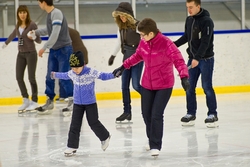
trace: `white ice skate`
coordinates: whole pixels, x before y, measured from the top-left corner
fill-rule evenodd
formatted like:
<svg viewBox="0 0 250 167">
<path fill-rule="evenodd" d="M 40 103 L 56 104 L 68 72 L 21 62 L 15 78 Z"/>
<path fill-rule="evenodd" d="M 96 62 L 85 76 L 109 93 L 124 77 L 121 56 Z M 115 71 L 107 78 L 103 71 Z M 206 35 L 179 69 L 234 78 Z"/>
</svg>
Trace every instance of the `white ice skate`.
<svg viewBox="0 0 250 167">
<path fill-rule="evenodd" d="M 27 107 L 30 105 L 30 100 L 27 98 L 23 98 L 23 103 L 18 109 L 18 114 L 21 114 L 25 112 Z"/>
<path fill-rule="evenodd" d="M 33 101 L 32 102 L 31 100 L 29 105 L 26 109 L 26 111 L 32 111 L 36 110 L 37 107 L 38 109 L 38 103 Z"/>
<path fill-rule="evenodd" d="M 106 150 L 109 145 L 109 140 L 110 142 L 111 134 L 106 140 L 102 141 L 101 142 L 101 147 L 103 150 L 104 152 Z"/>
<path fill-rule="evenodd" d="M 151 156 L 155 157 L 153 158 L 155 159 L 159 156 L 159 152 L 161 152 L 157 149 L 151 149 Z"/>
<path fill-rule="evenodd" d="M 77 149 L 72 148 L 68 148 L 64 151 L 64 155 L 67 157 L 68 157 L 72 156 L 76 153 Z"/>
<path fill-rule="evenodd" d="M 150 151 L 150 145 L 147 143 L 145 146 L 145 150 L 148 151 Z"/>
</svg>

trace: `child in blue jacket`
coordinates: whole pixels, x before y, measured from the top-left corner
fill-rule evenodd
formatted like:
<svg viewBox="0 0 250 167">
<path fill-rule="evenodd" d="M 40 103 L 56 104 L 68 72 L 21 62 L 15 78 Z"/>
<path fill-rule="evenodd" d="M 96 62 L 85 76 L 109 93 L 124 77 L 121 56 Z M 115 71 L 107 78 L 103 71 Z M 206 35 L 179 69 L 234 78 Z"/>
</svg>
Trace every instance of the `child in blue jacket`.
<svg viewBox="0 0 250 167">
<path fill-rule="evenodd" d="M 74 94 L 73 92 L 74 99 L 74 103 L 71 123 L 70 128 L 68 135 L 68 139 L 67 148 L 64 152 L 66 157 L 75 154 L 79 146 L 79 142 L 82 120 L 85 110 L 86 112 L 86 116 L 88 123 L 92 130 L 101 142 L 101 148 L 105 151 L 109 144 L 110 134 L 103 124 L 99 121 L 98 116 L 98 110 L 97 106 L 95 93 L 94 89 L 95 85 L 95 79 L 107 80 L 115 78 L 112 73 L 108 73 L 100 72 L 94 69 L 84 66 L 84 57 L 81 51 L 76 52 L 72 53 L 69 60 L 70 64 L 71 70 L 67 72 L 52 72 L 50 76 L 54 79 L 62 79 L 67 80 L 72 79 L 74 86 Z"/>
</svg>

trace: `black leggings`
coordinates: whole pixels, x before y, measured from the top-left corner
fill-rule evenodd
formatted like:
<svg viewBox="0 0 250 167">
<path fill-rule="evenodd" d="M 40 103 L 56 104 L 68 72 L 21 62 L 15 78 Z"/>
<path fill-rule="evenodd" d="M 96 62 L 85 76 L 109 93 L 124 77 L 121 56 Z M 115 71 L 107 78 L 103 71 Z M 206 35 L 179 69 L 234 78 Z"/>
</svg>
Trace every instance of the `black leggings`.
<svg viewBox="0 0 250 167">
<path fill-rule="evenodd" d="M 32 101 L 37 102 L 38 100 L 38 90 L 35 73 L 36 73 L 37 61 L 37 52 L 35 51 L 31 51 L 33 52 L 19 52 L 17 56 L 16 63 L 16 79 L 18 83 L 19 88 L 21 92 L 22 97 L 25 98 L 29 98 L 29 97 L 26 86 L 24 80 L 24 72 L 26 68 L 27 65 L 28 69 L 28 78 L 31 86 L 32 94 L 32 98 L 31 96 Z"/>
</svg>

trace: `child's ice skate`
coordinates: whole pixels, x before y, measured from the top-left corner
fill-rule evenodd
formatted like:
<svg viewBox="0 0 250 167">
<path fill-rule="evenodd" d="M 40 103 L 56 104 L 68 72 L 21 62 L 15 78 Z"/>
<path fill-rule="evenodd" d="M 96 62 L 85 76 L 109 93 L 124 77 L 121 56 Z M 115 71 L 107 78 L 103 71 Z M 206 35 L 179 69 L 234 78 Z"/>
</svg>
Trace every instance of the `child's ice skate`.
<svg viewBox="0 0 250 167">
<path fill-rule="evenodd" d="M 153 155 L 154 159 L 158 158 L 159 154 L 159 150 L 157 149 L 151 149 L 151 155 L 152 157 Z"/>
<path fill-rule="evenodd" d="M 54 107 L 53 100 L 52 100 L 48 98 L 47 99 L 47 100 L 45 104 L 46 105 L 41 106 L 36 109 L 38 112 L 38 114 L 42 115 L 49 114 L 51 113 Z"/>
<path fill-rule="evenodd" d="M 131 114 L 130 113 L 126 113 L 124 112 L 123 114 L 116 118 L 116 123 L 133 123 L 129 121 L 131 121 Z"/>
<path fill-rule="evenodd" d="M 68 103 L 67 107 L 63 108 L 62 111 L 62 112 L 65 117 L 70 116 L 72 115 L 73 107 L 73 98 L 71 97 L 68 98 Z"/>
<path fill-rule="evenodd" d="M 109 140 L 110 142 L 111 135 L 109 135 L 109 136 L 106 140 L 102 141 L 101 142 L 101 147 L 103 150 L 104 152 L 106 150 L 109 145 Z"/>
<path fill-rule="evenodd" d="M 71 148 L 67 148 L 64 152 L 65 157 L 69 157 L 74 155 L 76 153 L 77 149 Z"/>
<path fill-rule="evenodd" d="M 18 114 L 22 114 L 22 113 L 26 112 L 26 107 L 27 109 L 30 104 L 30 100 L 27 98 L 23 98 L 23 103 L 18 109 Z"/>
</svg>

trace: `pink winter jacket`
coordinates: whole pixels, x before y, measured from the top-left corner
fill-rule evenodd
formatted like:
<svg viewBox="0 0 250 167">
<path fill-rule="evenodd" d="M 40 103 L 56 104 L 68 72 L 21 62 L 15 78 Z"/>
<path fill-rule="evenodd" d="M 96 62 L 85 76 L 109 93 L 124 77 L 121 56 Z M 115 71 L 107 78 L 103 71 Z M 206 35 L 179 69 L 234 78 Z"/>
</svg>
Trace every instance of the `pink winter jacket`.
<svg viewBox="0 0 250 167">
<path fill-rule="evenodd" d="M 179 74 L 180 78 L 189 77 L 188 73 L 188 69 L 182 56 L 179 50 L 171 40 L 165 36 L 160 32 L 154 37 L 154 38 L 147 42 L 142 38 L 137 49 L 135 53 L 129 58 L 124 61 L 123 66 L 128 69 L 133 66 L 142 61 L 144 61 L 144 70 L 141 82 L 141 85 L 145 88 L 151 90 L 158 90 L 162 89 L 171 88 L 174 86 L 174 79 L 173 64 L 177 70 Z"/>
</svg>

